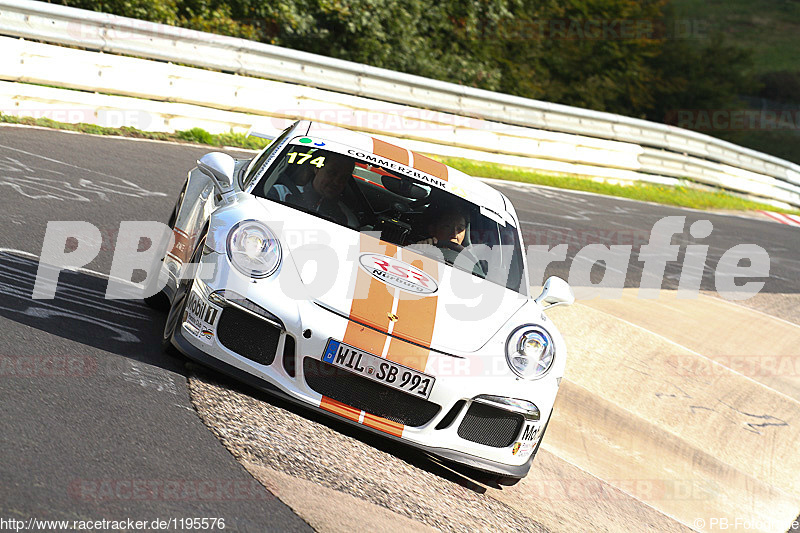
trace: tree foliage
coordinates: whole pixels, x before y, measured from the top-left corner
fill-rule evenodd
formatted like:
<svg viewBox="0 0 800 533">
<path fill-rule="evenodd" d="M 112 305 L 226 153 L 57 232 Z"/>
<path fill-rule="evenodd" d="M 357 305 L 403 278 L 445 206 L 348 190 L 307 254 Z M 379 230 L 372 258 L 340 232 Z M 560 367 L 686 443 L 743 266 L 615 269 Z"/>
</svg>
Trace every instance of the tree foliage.
<svg viewBox="0 0 800 533">
<path fill-rule="evenodd" d="M 178 0 L 165 0 L 161 1 L 149 0 L 58 0 L 50 3 L 55 3 L 77 8 L 109 13 L 127 17 L 174 25 L 178 22 L 177 12 L 178 8 L 177 4 Z"/>
<path fill-rule="evenodd" d="M 676 34 L 668 0 L 445 0 L 435 3 L 418 0 L 154 0 L 52 0 L 67 5 L 231 35 L 399 71 L 520 96 L 662 121 L 675 109 L 705 109 L 737 105 L 737 95 L 759 89 L 748 69 L 748 54 L 725 43 L 720 36 L 693 39 Z"/>
</svg>

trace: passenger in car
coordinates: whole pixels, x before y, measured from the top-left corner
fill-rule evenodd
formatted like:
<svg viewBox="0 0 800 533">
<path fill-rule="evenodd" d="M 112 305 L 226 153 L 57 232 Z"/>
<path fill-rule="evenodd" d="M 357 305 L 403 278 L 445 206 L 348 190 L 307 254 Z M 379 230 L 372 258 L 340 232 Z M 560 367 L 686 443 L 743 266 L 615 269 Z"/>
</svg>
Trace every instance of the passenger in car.
<svg viewBox="0 0 800 533">
<path fill-rule="evenodd" d="M 442 208 L 433 205 L 427 209 L 433 213 L 433 217 L 428 223 L 427 230 L 431 236 L 408 246 L 424 252 L 420 245 L 432 245 L 441 249 L 442 258 L 449 264 L 453 264 L 461 254 L 464 258 L 471 266 L 473 273 L 484 278 L 489 264 L 484 260 L 479 260 L 469 251 L 464 249 L 471 245 L 469 235 L 469 213 L 456 206 L 449 206 Z"/>
</svg>

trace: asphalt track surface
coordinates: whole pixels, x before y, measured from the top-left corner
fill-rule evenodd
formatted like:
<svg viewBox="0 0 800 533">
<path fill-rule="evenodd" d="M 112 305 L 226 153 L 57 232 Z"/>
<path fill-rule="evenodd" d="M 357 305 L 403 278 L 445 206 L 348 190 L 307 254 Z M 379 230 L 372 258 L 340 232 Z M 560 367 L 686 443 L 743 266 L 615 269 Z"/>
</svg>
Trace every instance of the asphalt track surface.
<svg viewBox="0 0 800 533">
<path fill-rule="evenodd" d="M 793 294 L 800 292 L 800 277 L 796 274 L 800 268 L 800 233 L 790 226 L 725 214 L 719 214 L 583 193 L 494 182 L 494 186 L 511 198 L 521 221 L 526 246 L 546 245 L 551 247 L 568 244 L 567 261 L 557 261 L 547 267 L 543 276 L 556 275 L 568 280 L 575 256 L 582 247 L 593 244 L 612 246 L 632 246 L 632 251 L 625 278 L 624 287 L 639 287 L 644 263 L 638 261 L 638 250 L 649 241 L 651 231 L 656 222 L 665 217 L 685 217 L 684 231 L 673 236 L 672 245 L 681 245 L 677 260 L 667 262 L 662 289 L 677 289 L 681 275 L 687 276 L 692 272 L 682 273 L 687 245 L 705 245 L 709 247 L 703 271 L 701 290 L 716 290 L 715 274 L 720 257 L 736 245 L 754 244 L 764 249 L 770 257 L 769 278 L 737 278 L 737 285 L 750 281 L 765 281 L 761 293 L 776 293 Z M 710 221 L 713 227 L 709 237 L 699 239 L 690 236 L 690 228 L 696 221 Z M 598 264 L 591 271 L 592 284 L 600 282 L 604 274 L 604 268 Z M 537 276 L 532 265 L 532 286 L 541 281 L 542 275 Z M 748 260 L 740 262 L 741 267 L 748 267 Z"/>
<path fill-rule="evenodd" d="M 0 313 L 3 326 L 0 425 L 0 517 L 17 519 L 146 520 L 180 518 L 224 518 L 226 531 L 311 531 L 310 527 L 248 474 L 199 420 L 190 401 L 183 366 L 162 353 L 159 340 L 164 318 L 138 301 L 106 302 L 102 297 L 107 283 L 102 277 L 84 273 L 63 273 L 55 300 L 36 302 L 30 299 L 38 262 L 16 253 L 0 255 Z M 3 177 L 0 240 L 1 246 L 39 254 L 47 220 L 88 220 L 101 229 L 107 240 L 98 258 L 89 268 L 109 272 L 113 232 L 121 220 L 162 220 L 182 183 L 186 168 L 208 149 L 71 135 L 32 129 L 0 128 L 0 173 Z M 119 176 L 164 195 L 140 197 L 120 183 Z"/>
<path fill-rule="evenodd" d="M 159 342 L 164 317 L 137 301 L 109 302 L 102 298 L 107 282 L 99 273 L 62 273 L 55 301 L 30 300 L 47 220 L 85 220 L 100 228 L 105 240 L 99 256 L 85 268 L 101 273 L 110 271 L 115 236 L 121 220 L 165 220 L 188 170 L 207 147 L 89 136 L 29 128 L 0 127 L 0 247 L 21 252 L 0 252 L 0 308 L 2 339 L 0 378 L 0 517 L 58 519 L 114 519 L 225 518 L 227 531 L 309 530 L 309 526 L 253 479 L 200 421 L 189 399 L 183 365 L 161 353 Z M 695 242 L 688 234 L 688 225 L 699 219 L 713 222 L 712 235 L 699 241 L 710 246 L 702 287 L 713 291 L 715 263 L 726 250 L 741 243 L 755 243 L 767 251 L 772 262 L 763 292 L 800 293 L 798 277 L 800 230 L 769 222 L 547 189 L 501 184 L 500 188 L 514 201 L 528 244 L 569 244 L 568 261 L 552 263 L 543 274 L 568 277 L 572 257 L 586 243 L 632 245 L 634 250 L 624 285 L 637 286 L 642 264 L 636 261 L 636 249 L 646 242 L 654 223 L 664 216 L 686 216 L 685 232 L 675 242 Z M 664 288 L 674 288 L 681 273 L 680 261 L 668 264 Z M 594 268 L 592 281 L 600 279 L 603 267 Z"/>
</svg>

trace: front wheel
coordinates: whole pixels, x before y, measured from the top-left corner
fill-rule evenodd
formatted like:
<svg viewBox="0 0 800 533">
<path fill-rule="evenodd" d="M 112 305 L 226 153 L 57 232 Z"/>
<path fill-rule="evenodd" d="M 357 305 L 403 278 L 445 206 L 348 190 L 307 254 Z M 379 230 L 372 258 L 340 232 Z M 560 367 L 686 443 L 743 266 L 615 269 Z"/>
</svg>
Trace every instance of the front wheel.
<svg viewBox="0 0 800 533">
<path fill-rule="evenodd" d="M 152 296 L 146 297 L 144 299 L 145 304 L 152 309 L 159 311 L 167 311 L 170 305 L 168 297 L 164 293 L 163 291 L 159 291 L 159 292 Z"/>
<path fill-rule="evenodd" d="M 176 357 L 180 357 L 181 355 L 177 348 L 172 344 L 172 340 L 177 330 L 182 323 L 186 305 L 187 298 L 191 290 L 192 281 L 190 279 L 188 284 L 181 282 L 178 286 L 175 296 L 168 312 L 162 337 L 162 350 L 169 355 Z"/>
</svg>

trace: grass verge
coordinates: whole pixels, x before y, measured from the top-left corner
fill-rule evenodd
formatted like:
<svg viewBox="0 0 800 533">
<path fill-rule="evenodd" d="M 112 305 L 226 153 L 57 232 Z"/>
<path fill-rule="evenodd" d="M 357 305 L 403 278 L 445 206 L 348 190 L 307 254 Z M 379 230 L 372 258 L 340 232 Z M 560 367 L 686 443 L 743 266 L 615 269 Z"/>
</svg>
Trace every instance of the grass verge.
<svg viewBox="0 0 800 533">
<path fill-rule="evenodd" d="M 751 201 L 720 191 L 711 192 L 687 186 L 672 187 L 649 184 L 619 185 L 595 181 L 589 178 L 550 175 L 519 167 L 512 167 L 466 159 L 433 156 L 438 160 L 469 175 L 557 187 L 682 207 L 700 209 L 745 210 L 764 210 L 800 214 L 798 210 L 783 210 L 769 205 Z M 170 133 L 144 131 L 129 127 L 113 128 L 84 123 L 73 124 L 60 122 L 45 118 L 17 117 L 0 113 L 0 123 L 22 124 L 101 135 L 110 135 L 159 140 L 204 144 L 212 146 L 226 146 L 258 150 L 269 144 L 268 140 L 233 132 L 218 134 L 212 134 L 200 128 Z"/>
<path fill-rule="evenodd" d="M 212 134 L 200 128 L 196 128 L 170 133 L 145 131 L 130 127 L 111 128 L 85 123 L 74 124 L 55 121 L 47 118 L 17 117 L 0 113 L 0 123 L 19 124 L 44 127 L 98 135 L 108 135 L 167 141 L 188 142 L 221 147 L 225 146 L 259 150 L 269 144 L 268 140 L 256 137 L 247 137 L 242 133 L 231 132 L 219 134 Z"/>
<path fill-rule="evenodd" d="M 452 167 L 474 176 L 529 183 L 632 199 L 682 207 L 686 207 L 704 210 L 713 209 L 742 211 L 755 210 L 800 214 L 799 210 L 788 210 L 749 200 L 721 191 L 709 191 L 689 186 L 668 186 L 644 183 L 628 185 L 613 184 L 582 177 L 560 176 L 544 174 L 528 169 L 458 158 L 437 157 L 437 159 Z"/>
</svg>

